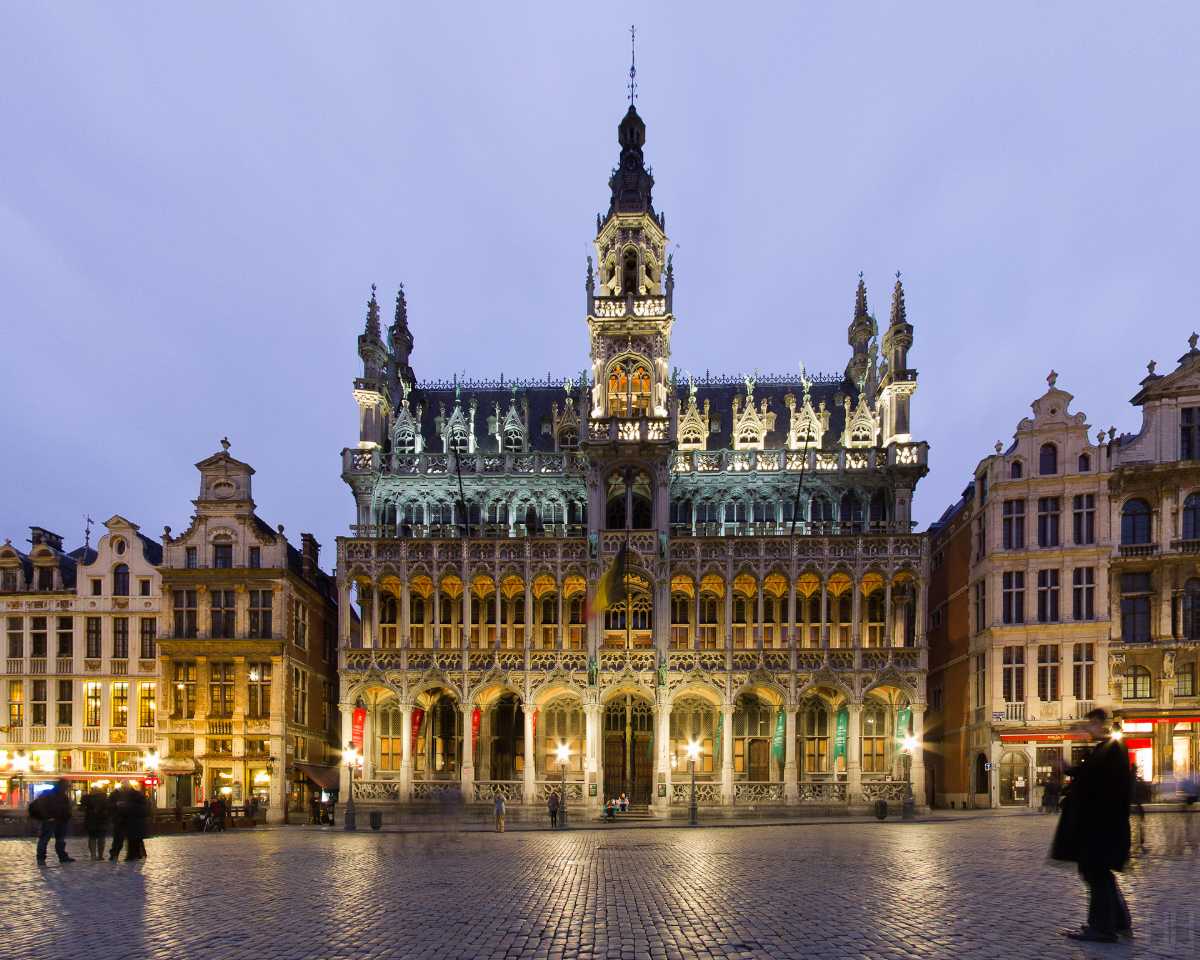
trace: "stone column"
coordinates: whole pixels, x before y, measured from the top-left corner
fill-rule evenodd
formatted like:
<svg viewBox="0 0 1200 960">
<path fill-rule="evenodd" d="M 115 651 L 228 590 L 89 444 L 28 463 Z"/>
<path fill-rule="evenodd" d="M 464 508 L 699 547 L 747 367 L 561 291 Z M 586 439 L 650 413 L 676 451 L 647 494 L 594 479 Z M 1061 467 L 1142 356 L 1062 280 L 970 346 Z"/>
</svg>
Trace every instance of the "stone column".
<svg viewBox="0 0 1200 960">
<path fill-rule="evenodd" d="M 672 791 L 672 775 L 670 751 L 670 708 L 666 700 L 666 691 L 660 691 L 656 705 L 655 762 L 654 792 L 651 799 L 651 804 L 666 811 L 670 804 Z M 665 796 L 658 796 L 658 783 L 665 783 Z"/>
<path fill-rule="evenodd" d="M 465 650 L 469 648 L 471 643 L 472 615 L 471 584 L 465 577 L 463 581 L 462 617 L 462 637 L 460 647 Z"/>
<path fill-rule="evenodd" d="M 534 614 L 534 600 L 532 590 L 532 584 L 526 575 L 524 587 L 524 639 L 523 648 L 529 649 L 535 646 L 533 636 L 535 619 Z"/>
<path fill-rule="evenodd" d="M 603 769 L 601 763 L 601 714 L 602 708 L 599 703 L 589 703 L 584 705 L 586 738 L 585 747 L 586 758 L 585 767 L 585 791 L 589 794 L 588 803 L 590 807 L 598 807 L 603 801 L 605 794 L 605 786 L 603 780 Z M 591 798 L 587 783 L 594 782 L 598 785 L 596 798 Z"/>
<path fill-rule="evenodd" d="M 698 575 L 695 584 L 694 621 L 690 647 L 692 650 L 699 651 L 701 648 L 700 636 L 701 614 L 701 601 L 700 578 Z"/>
<path fill-rule="evenodd" d="M 399 630 L 400 636 L 399 645 L 406 648 L 411 645 L 411 590 L 407 576 L 402 582 L 401 591 L 400 618 Z"/>
<path fill-rule="evenodd" d="M 350 644 L 352 619 L 350 601 L 350 582 L 339 576 L 338 583 L 338 611 L 339 633 L 339 646 L 343 649 L 348 648 Z"/>
<path fill-rule="evenodd" d="M 380 585 L 376 582 L 372 582 L 371 589 L 370 622 L 370 647 L 376 649 L 382 646 L 380 634 L 380 616 L 379 603 Z"/>
<path fill-rule="evenodd" d="M 912 714 L 912 735 L 915 741 L 910 770 L 910 782 L 915 803 L 919 807 L 927 806 L 925 787 L 924 743 L 924 718 L 925 706 L 921 704 L 915 704 L 911 706 Z M 1035 772 L 1036 768 L 1031 766 L 1031 772 Z"/>
<path fill-rule="evenodd" d="M 790 649 L 794 650 L 797 646 L 796 610 L 797 604 L 796 577 L 792 575 L 789 580 L 787 619 L 787 644 Z"/>
<path fill-rule="evenodd" d="M 884 646 L 890 648 L 895 646 L 894 639 L 894 624 L 892 594 L 892 579 L 890 571 L 885 578 L 885 614 L 884 637 Z"/>
<path fill-rule="evenodd" d="M 523 797 L 526 805 L 532 805 L 536 799 L 536 758 L 534 740 L 534 718 L 535 708 L 526 702 L 523 707 L 524 727 L 524 746 Z"/>
<path fill-rule="evenodd" d="M 413 704 L 408 702 L 401 702 L 401 709 L 402 722 L 401 739 L 402 754 L 400 776 L 400 801 L 407 802 L 411 797 L 413 776 L 412 741 L 412 726 Z"/>
<path fill-rule="evenodd" d="M 865 642 L 862 636 L 862 599 L 861 578 L 856 576 L 853 581 L 851 640 L 851 646 L 857 649 L 863 647 Z"/>
<path fill-rule="evenodd" d="M 468 804 L 474 801 L 473 783 L 475 778 L 473 741 L 471 719 L 474 706 L 468 703 L 461 706 L 462 722 L 462 746 L 461 787 L 464 800 Z"/>
<path fill-rule="evenodd" d="M 755 645 L 757 649 L 762 650 L 764 646 L 764 631 L 763 626 L 764 604 L 764 598 L 762 576 L 760 575 L 757 580 L 756 599 Z"/>
<path fill-rule="evenodd" d="M 916 609 L 914 629 L 914 643 L 919 649 L 925 646 L 926 623 L 928 618 L 927 609 L 927 581 L 923 578 L 914 578 L 914 588 L 916 592 Z"/>
<path fill-rule="evenodd" d="M 564 622 L 564 585 L 560 575 L 556 584 L 556 607 L 557 613 L 556 636 L 556 649 L 562 652 L 566 647 L 566 628 Z"/>
<path fill-rule="evenodd" d="M 795 803 L 799 800 L 798 777 L 798 767 L 796 751 L 796 730 L 797 710 L 795 706 L 785 706 L 785 753 L 784 776 L 784 799 L 786 803 Z"/>
<path fill-rule="evenodd" d="M 829 630 L 829 612 L 827 582 L 827 576 L 822 578 L 820 608 L 821 606 L 821 618 L 820 627 L 821 647 L 827 651 L 830 645 Z"/>
<path fill-rule="evenodd" d="M 862 704 L 851 702 L 848 706 L 847 753 L 847 788 L 848 802 L 852 804 L 861 802 L 862 787 L 861 772 L 861 724 Z"/>
<path fill-rule="evenodd" d="M 724 804 L 729 805 L 733 803 L 734 792 L 733 783 L 733 725 L 734 703 L 722 704 L 721 708 L 722 718 L 722 764 L 721 768 L 722 800 Z"/>
<path fill-rule="evenodd" d="M 723 627 L 724 641 L 723 646 L 728 652 L 732 647 L 732 623 L 733 601 L 733 579 L 728 570 L 725 581 L 724 604 L 724 620 Z"/>
<path fill-rule="evenodd" d="M 351 743 L 353 722 L 353 703 L 339 702 L 339 709 L 341 720 L 341 735 L 338 753 L 339 785 L 339 799 L 342 805 L 343 809 L 350 796 L 350 769 L 341 756 L 341 751 L 346 749 Z M 271 807 L 275 810 L 275 786 L 273 778 L 272 788 Z M 282 815 L 282 805 L 277 811 Z M 284 766 L 281 756 L 280 768 Z M 286 796 L 281 799 L 286 803 Z M 276 685 L 273 678 L 272 686 Z"/>
</svg>

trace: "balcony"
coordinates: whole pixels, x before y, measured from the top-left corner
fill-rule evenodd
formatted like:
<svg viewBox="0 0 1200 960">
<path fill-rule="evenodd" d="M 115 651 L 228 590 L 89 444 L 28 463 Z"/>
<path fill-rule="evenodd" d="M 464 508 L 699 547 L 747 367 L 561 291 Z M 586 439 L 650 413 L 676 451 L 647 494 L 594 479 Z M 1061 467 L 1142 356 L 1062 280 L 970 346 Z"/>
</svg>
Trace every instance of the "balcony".
<svg viewBox="0 0 1200 960">
<path fill-rule="evenodd" d="M 651 318 L 662 319 L 670 313 L 671 306 L 669 298 L 665 295 L 631 296 L 600 296 L 592 298 L 592 316 L 604 319 L 614 319 L 626 317 L 636 319 Z"/>
<path fill-rule="evenodd" d="M 545 476 L 584 475 L 587 468 L 586 458 L 574 451 L 513 453 L 489 452 L 463 453 L 456 458 L 453 453 L 439 452 L 405 453 L 394 452 L 385 456 L 380 449 L 349 448 L 343 451 L 343 476 L 384 473 L 406 476 L 441 476 L 461 474 L 465 476 L 502 476 L 506 475 Z"/>
<path fill-rule="evenodd" d="M 56 672 L 59 674 L 69 674 L 73 673 L 73 657 L 59 657 L 56 661 Z"/>
<path fill-rule="evenodd" d="M 636 419 L 615 417 L 589 419 L 587 438 L 592 443 L 667 443 L 671 441 L 668 418 L 644 417 Z"/>
<path fill-rule="evenodd" d="M 1024 722 L 1026 718 L 1026 706 L 1024 702 L 1009 702 L 1005 704 L 1005 720 L 1013 722 Z"/>
<path fill-rule="evenodd" d="M 1124 558 L 1149 557 L 1157 554 L 1159 550 L 1159 545 L 1155 543 L 1149 543 L 1145 544 L 1120 544 L 1118 548 L 1120 556 Z"/>
<path fill-rule="evenodd" d="M 30 660 L 30 674 L 35 675 L 46 675 L 47 660 L 43 657 L 36 657 Z"/>
<path fill-rule="evenodd" d="M 1181 539 L 1171 541 L 1171 548 L 1176 552 L 1184 554 L 1196 554 L 1200 553 L 1200 540 L 1196 539 Z"/>
</svg>

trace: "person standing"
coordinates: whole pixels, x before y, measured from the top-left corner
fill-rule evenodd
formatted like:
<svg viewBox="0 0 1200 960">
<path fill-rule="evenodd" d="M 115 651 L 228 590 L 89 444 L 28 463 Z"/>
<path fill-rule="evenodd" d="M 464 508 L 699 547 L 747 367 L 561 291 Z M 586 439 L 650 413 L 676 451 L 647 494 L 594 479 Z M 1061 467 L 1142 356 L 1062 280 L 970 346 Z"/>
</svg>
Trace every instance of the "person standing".
<svg viewBox="0 0 1200 960">
<path fill-rule="evenodd" d="M 65 841 L 71 816 L 71 802 L 69 794 L 69 781 L 61 778 L 52 789 L 40 795 L 30 804 L 29 815 L 40 823 L 36 857 L 38 865 L 45 864 L 49 840 L 53 835 L 55 843 L 55 852 L 60 862 L 69 863 L 75 860 L 67 854 Z"/>
<path fill-rule="evenodd" d="M 1053 859 L 1075 862 L 1089 892 L 1087 923 L 1077 930 L 1067 931 L 1065 935 L 1074 940 L 1113 943 L 1121 936 L 1132 937 L 1131 917 L 1113 872 L 1123 870 L 1128 860 L 1131 840 L 1129 819 L 1132 778 L 1127 752 L 1118 739 L 1109 735 L 1107 713 L 1100 708 L 1087 713 L 1085 730 L 1097 743 L 1083 762 L 1067 771 L 1073 780 L 1067 790 L 1051 853 Z"/>
<path fill-rule="evenodd" d="M 495 832 L 505 832 L 505 825 L 506 805 L 504 797 L 497 792 L 494 800 Z"/>
<path fill-rule="evenodd" d="M 126 844 L 126 840 L 128 835 L 131 810 L 130 788 L 126 785 L 122 785 L 112 792 L 110 799 L 110 807 L 112 822 L 112 841 L 109 853 L 109 861 L 117 861 L 122 849 Z"/>
<path fill-rule="evenodd" d="M 141 789 L 130 787 L 128 791 L 127 836 L 127 846 L 126 861 L 145 859 L 145 838 L 147 831 L 147 822 L 150 811 L 150 805 L 147 797 Z"/>
<path fill-rule="evenodd" d="M 89 853 L 92 860 L 103 860 L 105 852 L 105 841 L 111 821 L 111 807 L 109 799 L 103 791 L 94 787 L 82 801 L 84 813 L 84 827 L 87 834 Z"/>
<path fill-rule="evenodd" d="M 557 791 L 551 791 L 548 800 L 548 809 L 550 821 L 550 825 L 552 829 L 557 827 L 558 815 L 560 800 Z"/>
</svg>

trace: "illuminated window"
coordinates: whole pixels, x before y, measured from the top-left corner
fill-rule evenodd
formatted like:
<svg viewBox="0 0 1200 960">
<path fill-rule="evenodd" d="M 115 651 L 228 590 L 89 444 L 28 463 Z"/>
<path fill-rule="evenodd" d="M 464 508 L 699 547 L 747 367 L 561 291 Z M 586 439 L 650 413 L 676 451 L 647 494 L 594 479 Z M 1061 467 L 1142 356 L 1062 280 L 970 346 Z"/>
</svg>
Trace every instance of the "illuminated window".
<svg viewBox="0 0 1200 960">
<path fill-rule="evenodd" d="M 1143 666 L 1133 665 L 1128 668 L 1123 676 L 1122 689 L 1122 695 L 1125 700 L 1138 699 L 1152 699 L 1152 678 L 1149 670 Z"/>
<path fill-rule="evenodd" d="M 84 683 L 85 703 L 84 726 L 89 727 L 99 727 L 101 719 L 102 690 L 100 682 L 91 681 Z"/>
<path fill-rule="evenodd" d="M 209 716 L 224 718 L 231 717 L 233 712 L 234 696 L 234 664 L 230 662 L 209 662 Z"/>
<path fill-rule="evenodd" d="M 129 693 L 129 685 L 127 681 L 117 681 L 112 684 L 110 709 L 111 707 L 110 726 L 114 728 L 126 727 L 128 723 Z"/>
<path fill-rule="evenodd" d="M 613 417 L 632 418 L 648 416 L 650 411 L 651 375 L 648 366 L 642 361 L 627 359 L 617 361 L 610 367 L 608 379 L 608 415 Z"/>
<path fill-rule="evenodd" d="M 150 729 L 155 727 L 156 721 L 156 684 L 152 682 L 140 682 L 139 686 L 138 709 L 138 726 L 142 729 Z"/>
<path fill-rule="evenodd" d="M 862 758 L 862 772 L 883 772 L 887 769 L 885 744 L 887 719 L 884 707 L 878 704 L 868 704 L 863 707 L 861 722 L 862 728 L 861 738 Z"/>
</svg>

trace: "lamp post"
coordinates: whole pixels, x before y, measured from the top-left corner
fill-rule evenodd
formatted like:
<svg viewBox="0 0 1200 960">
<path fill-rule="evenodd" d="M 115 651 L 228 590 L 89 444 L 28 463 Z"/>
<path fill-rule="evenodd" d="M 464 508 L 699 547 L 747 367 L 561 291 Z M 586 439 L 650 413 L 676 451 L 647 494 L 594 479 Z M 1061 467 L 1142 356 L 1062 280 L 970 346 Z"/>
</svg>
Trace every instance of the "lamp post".
<svg viewBox="0 0 1200 960">
<path fill-rule="evenodd" d="M 556 750 L 556 754 L 561 770 L 561 792 L 559 816 L 559 823 L 560 829 L 565 829 L 567 825 L 566 769 L 570 754 L 569 746 L 565 743 L 560 743 Z"/>
<path fill-rule="evenodd" d="M 689 826 L 698 826 L 698 811 L 696 789 L 696 764 L 700 751 L 700 744 L 693 740 L 688 743 L 687 750 L 690 772 Z"/>
<path fill-rule="evenodd" d="M 348 794 L 344 818 L 344 831 L 356 831 L 356 815 L 354 805 L 353 783 L 354 771 L 358 761 L 358 755 L 354 746 L 350 745 L 342 752 L 348 771 Z"/>
<path fill-rule="evenodd" d="M 160 764 L 160 756 L 156 750 L 149 750 L 145 755 L 143 761 L 143 768 L 147 775 L 143 780 L 150 785 L 150 798 L 152 810 L 157 808 L 157 802 L 158 772 Z"/>
</svg>

